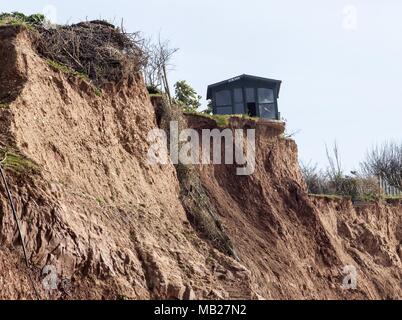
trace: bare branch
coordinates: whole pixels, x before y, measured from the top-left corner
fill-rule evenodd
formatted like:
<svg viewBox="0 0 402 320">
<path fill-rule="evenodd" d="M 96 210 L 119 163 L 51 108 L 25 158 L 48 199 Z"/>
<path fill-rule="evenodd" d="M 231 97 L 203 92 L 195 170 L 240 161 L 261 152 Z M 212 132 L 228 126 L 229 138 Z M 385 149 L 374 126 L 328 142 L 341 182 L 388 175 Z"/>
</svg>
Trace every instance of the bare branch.
<svg viewBox="0 0 402 320">
<path fill-rule="evenodd" d="M 366 160 L 361 164 L 364 173 L 377 176 L 385 180 L 392 186 L 401 190 L 402 190 L 402 143 L 397 144 L 396 142 L 387 142 L 379 146 L 375 146 L 368 152 L 366 156 Z"/>
</svg>

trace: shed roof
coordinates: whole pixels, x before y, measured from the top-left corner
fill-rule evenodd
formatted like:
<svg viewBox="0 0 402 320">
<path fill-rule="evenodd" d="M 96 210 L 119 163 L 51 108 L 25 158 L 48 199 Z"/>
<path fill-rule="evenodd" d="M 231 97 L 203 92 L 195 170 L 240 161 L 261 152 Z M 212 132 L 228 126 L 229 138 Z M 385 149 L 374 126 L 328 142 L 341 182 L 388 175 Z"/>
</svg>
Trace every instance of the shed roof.
<svg viewBox="0 0 402 320">
<path fill-rule="evenodd" d="M 273 79 L 255 76 L 251 75 L 243 74 L 236 77 L 235 77 L 222 81 L 209 85 L 207 91 L 207 99 L 212 99 L 212 89 L 227 84 L 244 79 L 256 80 L 260 81 L 269 82 L 274 84 L 277 85 L 278 89 L 278 97 L 279 95 L 280 89 L 282 81 Z"/>
</svg>

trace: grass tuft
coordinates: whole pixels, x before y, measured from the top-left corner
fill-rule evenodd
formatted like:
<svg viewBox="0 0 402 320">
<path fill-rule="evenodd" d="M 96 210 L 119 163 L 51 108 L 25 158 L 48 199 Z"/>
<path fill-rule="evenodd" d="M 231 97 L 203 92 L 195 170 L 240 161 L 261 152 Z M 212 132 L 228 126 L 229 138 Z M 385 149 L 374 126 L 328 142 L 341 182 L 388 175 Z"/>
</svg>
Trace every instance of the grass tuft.
<svg viewBox="0 0 402 320">
<path fill-rule="evenodd" d="M 337 200 L 350 199 L 350 197 L 338 195 L 330 194 L 309 194 L 309 196 L 319 199 L 333 200 Z"/>
<path fill-rule="evenodd" d="M 402 195 L 398 195 L 400 196 L 386 196 L 383 198 L 387 201 L 392 201 L 397 200 L 395 201 L 402 200 Z"/>
<path fill-rule="evenodd" d="M 9 109 L 10 108 L 10 104 L 6 103 L 0 103 L 0 109 Z"/>
<path fill-rule="evenodd" d="M 48 65 L 56 71 L 59 71 L 68 76 L 72 76 L 78 78 L 87 82 L 91 85 L 92 88 L 94 93 L 97 97 L 101 97 L 102 95 L 102 90 L 94 85 L 92 83 L 88 76 L 85 74 L 74 70 L 65 65 L 50 59 L 47 59 L 46 61 Z"/>
<path fill-rule="evenodd" d="M 18 174 L 29 173 L 36 173 L 39 171 L 39 167 L 34 162 L 23 156 L 19 154 L 0 149 L 0 159 L 4 161 L 2 161 L 2 166 L 6 169 L 10 170 Z"/>
<path fill-rule="evenodd" d="M 92 86 L 93 89 L 95 94 L 97 97 L 101 97 L 102 95 L 102 90 L 99 88 L 95 86 Z"/>
<path fill-rule="evenodd" d="M 245 119 L 254 121 L 258 121 L 258 118 L 252 117 L 248 115 L 244 114 L 235 114 L 223 115 L 219 115 L 207 114 L 189 109 L 184 111 L 187 114 L 192 114 L 204 117 L 210 119 L 214 120 L 219 127 L 228 127 L 230 118 L 234 118 Z"/>
<path fill-rule="evenodd" d="M 160 93 L 149 93 L 149 96 L 152 97 L 161 97 L 162 99 L 163 95 Z"/>
<path fill-rule="evenodd" d="M 53 60 L 49 59 L 46 60 L 46 61 L 50 67 L 52 67 L 54 70 L 59 71 L 70 76 L 74 76 L 82 79 L 85 80 L 89 81 L 89 79 L 87 75 L 83 73 L 75 71 L 67 66 Z"/>
<path fill-rule="evenodd" d="M 105 203 L 104 199 L 100 197 L 96 197 L 95 199 L 99 206 L 100 205 L 101 205 Z"/>
</svg>

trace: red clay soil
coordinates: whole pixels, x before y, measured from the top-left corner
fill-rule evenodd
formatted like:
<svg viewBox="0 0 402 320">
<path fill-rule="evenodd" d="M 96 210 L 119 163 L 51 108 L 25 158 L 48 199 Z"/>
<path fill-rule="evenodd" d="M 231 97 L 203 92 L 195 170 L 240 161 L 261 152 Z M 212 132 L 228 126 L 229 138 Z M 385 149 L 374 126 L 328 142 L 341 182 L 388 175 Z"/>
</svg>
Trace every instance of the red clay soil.
<svg viewBox="0 0 402 320">
<path fill-rule="evenodd" d="M 36 172 L 6 170 L 19 215 L 32 269 L 25 267 L 17 231 L 2 185 L 0 189 L 0 299 L 31 299 L 35 297 L 30 276 L 42 299 L 237 299 L 309 299 L 374 299 L 401 298 L 402 204 L 378 204 L 356 209 L 346 200 L 311 199 L 308 195 L 297 164 L 297 148 L 294 141 L 282 138 L 280 128 L 252 122 L 231 121 L 233 127 L 257 126 L 257 165 L 255 174 L 248 177 L 237 177 L 233 166 L 207 166 L 199 168 L 202 183 L 216 207 L 223 225 L 239 256 L 239 262 L 219 252 L 193 229 L 179 199 L 179 182 L 173 165 L 153 166 L 147 163 L 147 133 L 156 126 L 155 113 L 141 77 L 137 77 L 135 83 L 123 83 L 104 88 L 102 96 L 98 96 L 86 80 L 72 77 L 54 69 L 33 51 L 30 35 L 21 27 L 2 27 L 0 31 L 0 97 L 5 107 L 0 107 L 0 148 L 9 150 L 35 163 L 38 168 Z M 341 289 L 343 275 L 340 270 L 347 264 L 353 264 L 358 270 L 358 289 L 353 291 Z M 56 266 L 58 276 L 58 290 L 44 290 L 42 270 L 47 265 Z M 192 126 L 202 128 L 202 122 L 193 121 Z M 68 289 L 62 280 L 68 280 Z"/>
<path fill-rule="evenodd" d="M 203 185 L 219 213 L 223 225 L 241 261 L 251 273 L 252 289 L 261 297 L 267 299 L 400 299 L 402 295 L 402 272 L 401 268 L 402 248 L 402 204 L 398 202 L 391 204 L 367 204 L 361 207 L 354 207 L 349 199 L 340 200 L 323 197 L 310 197 L 300 173 L 297 158 L 297 147 L 294 141 L 284 138 L 277 123 L 253 123 L 248 120 L 232 118 L 228 128 L 255 128 L 257 137 L 256 148 L 256 170 L 252 176 L 236 176 L 235 166 L 199 166 L 199 171 Z M 345 265 L 354 265 L 357 270 L 358 288 L 354 290 L 345 290 L 341 288 L 344 277 L 342 271 Z M 206 128 L 211 129 L 218 127 L 210 120 L 202 120 L 198 117 L 188 115 L 188 124 L 199 130 Z"/>
</svg>

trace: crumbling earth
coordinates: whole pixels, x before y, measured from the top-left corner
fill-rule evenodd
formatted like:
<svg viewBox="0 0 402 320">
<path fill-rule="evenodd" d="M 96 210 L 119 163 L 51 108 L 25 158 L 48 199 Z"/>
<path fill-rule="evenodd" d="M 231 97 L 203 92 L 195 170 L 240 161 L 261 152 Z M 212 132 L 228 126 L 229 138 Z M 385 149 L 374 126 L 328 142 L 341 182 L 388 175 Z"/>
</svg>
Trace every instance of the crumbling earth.
<svg viewBox="0 0 402 320">
<path fill-rule="evenodd" d="M 31 267 L 27 269 L 24 264 L 21 246 L 3 186 L 0 187 L 0 299 L 32 299 L 36 297 L 30 277 L 41 299 L 343 299 L 400 299 L 402 295 L 401 277 L 402 241 L 402 204 L 398 202 L 389 204 L 381 203 L 355 208 L 350 201 L 309 197 L 298 167 L 296 143 L 282 136 L 280 130 L 269 125 L 246 120 L 232 120 L 228 127 L 257 127 L 257 171 L 251 176 L 237 177 L 232 166 L 201 166 L 196 169 L 203 187 L 216 209 L 224 231 L 231 241 L 239 260 L 221 252 L 191 224 L 180 200 L 180 186 L 174 165 L 150 165 L 147 161 L 147 133 L 157 126 L 154 111 L 141 76 L 120 83 L 103 86 L 101 95 L 96 94 L 87 79 L 68 75 L 50 66 L 34 49 L 32 39 L 26 29 L 18 27 L 0 27 L 0 147 L 3 153 L 12 152 L 18 161 L 6 171 L 21 222 Z M 357 270 L 357 290 L 341 289 L 344 265 L 354 265 Z M 54 265 L 56 272 L 56 288 L 44 287 L 43 268 Z M 188 116 L 188 124 L 196 129 L 216 126 L 214 120 Z"/>
</svg>

